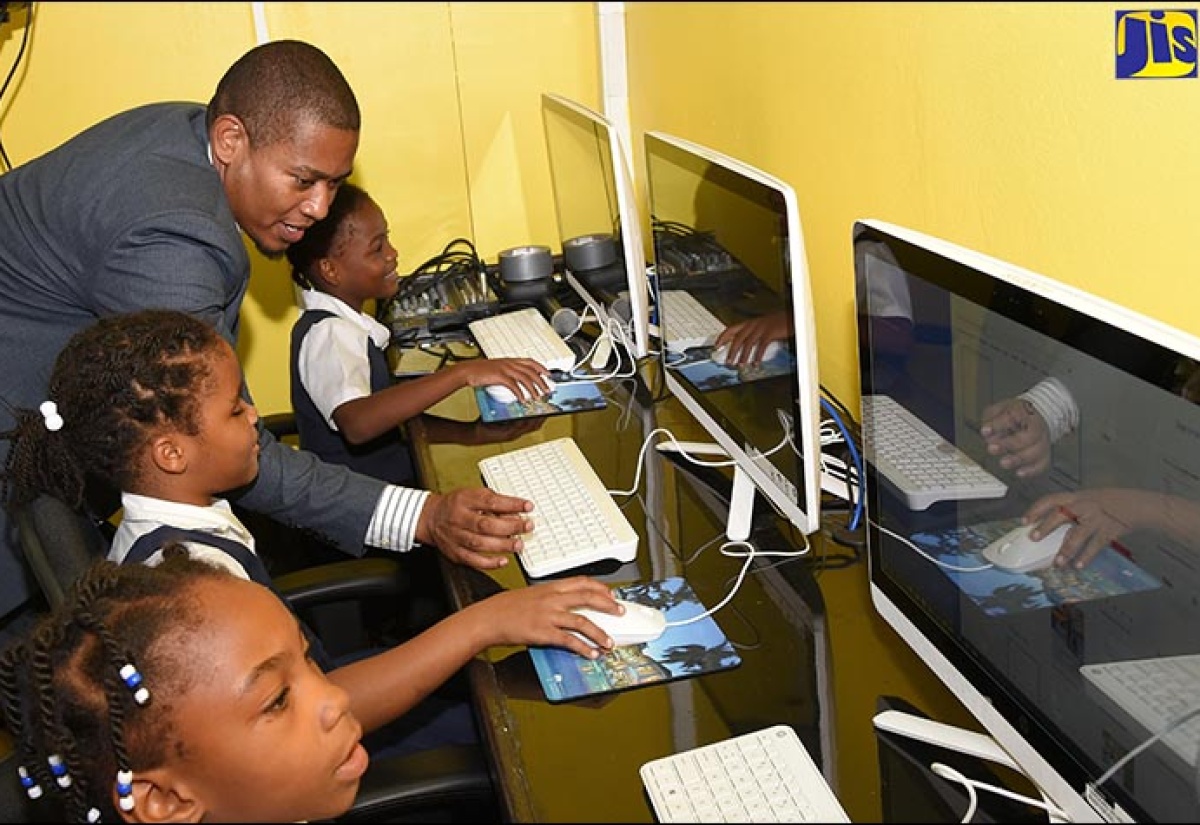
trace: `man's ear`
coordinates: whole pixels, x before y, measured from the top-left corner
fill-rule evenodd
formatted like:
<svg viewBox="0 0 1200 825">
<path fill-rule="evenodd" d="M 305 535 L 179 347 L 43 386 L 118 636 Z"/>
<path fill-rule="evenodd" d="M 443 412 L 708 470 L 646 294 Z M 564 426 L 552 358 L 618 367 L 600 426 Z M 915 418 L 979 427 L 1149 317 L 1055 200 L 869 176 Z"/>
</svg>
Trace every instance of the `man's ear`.
<svg viewBox="0 0 1200 825">
<path fill-rule="evenodd" d="M 244 125 L 240 119 L 229 113 L 217 116 L 209 130 L 210 143 L 214 161 L 221 167 L 228 166 L 237 156 L 241 152 L 249 148 L 249 138 Z"/>
<path fill-rule="evenodd" d="M 144 823 L 191 823 L 203 821 L 206 811 L 204 805 L 194 794 L 186 781 L 180 781 L 169 768 L 135 773 L 133 785 L 134 808 L 129 811 L 121 811 L 115 789 L 113 799 L 113 804 L 127 822 Z"/>
<path fill-rule="evenodd" d="M 183 473 L 188 467 L 187 452 L 185 446 L 176 434 L 159 435 L 153 439 L 150 446 L 150 454 L 151 460 L 157 469 L 164 473 L 175 475 Z"/>
</svg>

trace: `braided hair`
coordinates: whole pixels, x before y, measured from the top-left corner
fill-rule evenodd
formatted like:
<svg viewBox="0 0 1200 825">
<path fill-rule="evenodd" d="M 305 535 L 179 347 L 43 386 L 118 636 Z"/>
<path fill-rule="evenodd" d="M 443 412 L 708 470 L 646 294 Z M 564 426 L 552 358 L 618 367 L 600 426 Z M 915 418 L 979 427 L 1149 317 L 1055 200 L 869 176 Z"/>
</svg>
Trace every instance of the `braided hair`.
<svg viewBox="0 0 1200 825">
<path fill-rule="evenodd" d="M 187 639 L 201 629 L 203 620 L 194 589 L 200 581 L 230 577 L 229 572 L 190 557 L 181 545 L 167 547 L 161 565 L 120 565 L 104 560 L 97 561 L 73 586 L 69 597 L 57 610 L 42 617 L 26 637 L 11 644 L 0 656 L 0 691 L 4 724 L 17 743 L 23 783 L 38 788 L 38 796 L 58 791 L 68 816 L 77 821 L 120 820 L 112 801 L 118 771 L 145 771 L 161 766 L 169 753 L 185 754 L 187 744 L 178 740 L 172 718 L 173 698 L 187 694 L 194 680 L 197 664 L 185 654 Z M 138 701 L 121 671 L 132 664 L 152 693 L 144 705 Z"/>
<path fill-rule="evenodd" d="M 366 192 L 354 184 L 343 182 L 332 200 L 326 216 L 309 227 L 299 241 L 288 246 L 285 254 L 292 268 L 291 276 L 294 282 L 303 289 L 321 289 L 321 281 L 318 269 L 319 261 L 334 254 L 347 239 L 342 233 L 346 218 L 370 200 Z"/>
<path fill-rule="evenodd" d="M 213 357 L 225 342 L 213 326 L 193 316 L 175 310 L 146 310 L 103 318 L 73 336 L 56 360 L 49 384 L 49 398 L 56 406 L 60 427 L 52 431 L 40 410 L 14 410 L 15 427 L 0 434 L 13 444 L 6 457 L 0 494 L 10 511 L 47 493 L 75 508 L 83 506 L 86 490 L 93 481 L 121 490 L 137 489 L 141 450 L 160 429 L 169 428 L 193 435 L 199 432 L 199 391 L 211 377 Z"/>
</svg>

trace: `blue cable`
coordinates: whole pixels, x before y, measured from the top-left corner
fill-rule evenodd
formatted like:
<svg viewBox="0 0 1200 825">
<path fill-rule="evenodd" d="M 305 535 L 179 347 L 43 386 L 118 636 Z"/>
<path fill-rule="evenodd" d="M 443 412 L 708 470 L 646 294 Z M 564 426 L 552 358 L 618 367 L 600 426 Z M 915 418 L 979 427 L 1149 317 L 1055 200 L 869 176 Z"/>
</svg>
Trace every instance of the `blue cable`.
<svg viewBox="0 0 1200 825">
<path fill-rule="evenodd" d="M 863 513 L 864 507 L 865 492 L 863 488 L 864 469 L 861 457 L 845 424 L 833 405 L 826 398 L 821 397 L 821 403 L 826 412 L 832 417 L 850 451 L 854 464 L 856 477 L 854 487 L 856 491 L 853 514 L 846 528 L 852 531 L 857 529 Z M 847 490 L 851 489 L 850 479 L 846 478 Z"/>
</svg>

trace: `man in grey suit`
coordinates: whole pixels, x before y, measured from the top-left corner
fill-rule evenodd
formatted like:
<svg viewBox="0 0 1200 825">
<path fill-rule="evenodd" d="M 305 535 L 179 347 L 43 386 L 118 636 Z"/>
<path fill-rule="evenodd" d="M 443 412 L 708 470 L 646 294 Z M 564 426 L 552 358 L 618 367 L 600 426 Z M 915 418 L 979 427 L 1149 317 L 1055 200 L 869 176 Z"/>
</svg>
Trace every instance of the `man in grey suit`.
<svg viewBox="0 0 1200 825">
<path fill-rule="evenodd" d="M 6 361 L 0 391 L 0 430 L 12 429 L 12 408 L 37 408 L 44 400 L 53 361 L 70 336 L 99 317 L 150 307 L 179 309 L 207 319 L 236 345 L 240 307 L 248 286 L 250 267 L 242 232 L 267 256 L 279 256 L 324 215 L 339 185 L 350 175 L 359 137 L 360 115 L 355 96 L 340 71 L 321 50 L 299 41 L 275 41 L 251 49 L 226 72 L 207 107 L 189 103 L 153 103 L 107 118 L 40 157 L 0 176 L 0 351 Z M 450 560 L 483 569 L 499 567 L 518 548 L 528 502 L 475 487 L 442 495 L 384 484 L 278 443 L 263 430 L 259 478 L 234 498 L 240 506 L 311 530 L 351 555 L 360 555 L 367 546 L 404 552 L 419 542 L 436 545 Z M 27 601 L 33 588 L 6 518 L 0 513 L 0 617 L 8 616 Z M 7 463 L 8 441 L 0 441 L 0 458 Z"/>
</svg>

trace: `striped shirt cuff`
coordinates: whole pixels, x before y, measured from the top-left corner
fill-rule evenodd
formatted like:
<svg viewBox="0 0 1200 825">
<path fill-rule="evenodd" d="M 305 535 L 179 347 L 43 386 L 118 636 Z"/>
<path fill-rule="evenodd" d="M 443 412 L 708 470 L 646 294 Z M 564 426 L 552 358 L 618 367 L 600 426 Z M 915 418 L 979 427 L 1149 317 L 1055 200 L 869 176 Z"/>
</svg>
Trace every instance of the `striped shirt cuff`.
<svg viewBox="0 0 1200 825">
<path fill-rule="evenodd" d="M 388 485 L 384 489 L 367 530 L 365 542 L 368 546 L 403 552 L 410 550 L 416 542 L 415 534 L 424 504 L 429 495 L 428 491 Z"/>
</svg>

